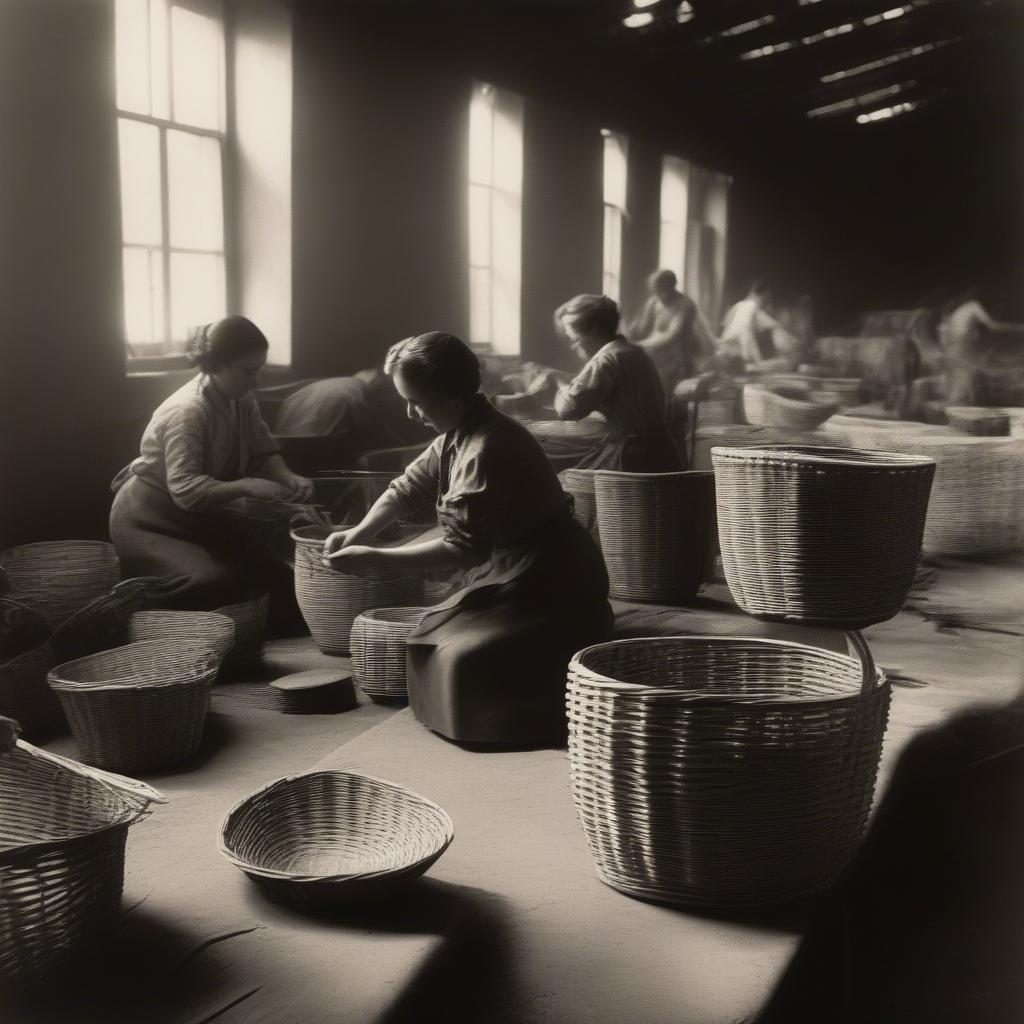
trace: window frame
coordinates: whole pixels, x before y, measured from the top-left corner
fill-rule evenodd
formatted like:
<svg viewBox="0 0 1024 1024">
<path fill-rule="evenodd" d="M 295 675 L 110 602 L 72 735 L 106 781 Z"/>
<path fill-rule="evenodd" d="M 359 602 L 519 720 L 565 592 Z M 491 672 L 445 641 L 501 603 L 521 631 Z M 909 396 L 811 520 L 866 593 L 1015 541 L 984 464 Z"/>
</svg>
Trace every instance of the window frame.
<svg viewBox="0 0 1024 1024">
<path fill-rule="evenodd" d="M 624 226 L 628 216 L 626 201 L 628 194 L 628 139 L 625 135 L 606 129 L 602 129 L 602 193 L 603 215 L 602 254 L 602 292 L 617 303 L 621 302 L 621 289 L 623 273 L 623 250 Z M 618 203 L 609 197 L 607 164 L 610 152 L 618 149 L 623 163 L 622 202 Z M 611 266 L 608 241 L 611 236 L 615 238 L 615 267 Z"/>
<path fill-rule="evenodd" d="M 175 338 L 172 323 L 171 257 L 175 254 L 215 255 L 223 262 L 225 311 L 232 307 L 234 298 L 233 251 L 234 230 L 229 171 L 231 156 L 229 144 L 232 109 L 230 54 L 227 11 L 222 0 L 166 0 L 165 51 L 161 60 L 166 77 L 167 118 L 153 113 L 153 0 L 145 0 L 149 54 L 147 61 L 150 112 L 146 114 L 121 108 L 115 91 L 114 113 L 117 122 L 130 121 L 155 127 L 158 133 L 161 241 L 159 245 L 125 242 L 122 219 L 120 247 L 123 261 L 126 250 L 159 252 L 161 259 L 162 313 L 161 340 L 147 344 L 131 343 L 125 323 L 122 336 L 128 373 L 148 373 L 188 368 L 188 360 L 183 348 L 189 338 Z M 220 165 L 220 202 L 223 228 L 222 249 L 202 249 L 173 245 L 171 241 L 168 135 L 172 130 L 218 142 Z M 220 29 L 219 129 L 175 121 L 174 94 L 173 12 L 176 8 L 216 21 Z M 125 283 L 122 271 L 122 313 L 125 300 Z"/>
</svg>

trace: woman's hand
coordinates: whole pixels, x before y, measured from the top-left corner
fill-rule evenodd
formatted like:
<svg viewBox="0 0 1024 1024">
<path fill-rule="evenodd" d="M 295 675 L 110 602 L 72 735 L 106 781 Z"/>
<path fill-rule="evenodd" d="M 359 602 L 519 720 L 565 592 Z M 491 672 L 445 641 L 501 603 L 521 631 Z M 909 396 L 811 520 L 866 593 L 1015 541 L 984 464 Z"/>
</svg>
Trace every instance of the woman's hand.
<svg viewBox="0 0 1024 1024">
<path fill-rule="evenodd" d="M 270 480 L 259 478 L 251 478 L 246 481 L 246 497 L 259 500 L 286 500 L 290 498 L 292 492 L 284 485 Z"/>
<path fill-rule="evenodd" d="M 301 504 L 307 504 L 312 500 L 314 492 L 314 486 L 312 481 L 305 477 L 295 474 L 291 474 L 290 478 L 285 485 L 291 487 L 291 500 Z"/>
<path fill-rule="evenodd" d="M 370 546 L 352 544 L 342 547 L 326 559 L 331 568 L 343 573 L 359 576 L 364 575 L 377 566 L 379 559 L 379 550 Z"/>
<path fill-rule="evenodd" d="M 331 533 L 324 542 L 323 553 L 324 559 L 329 559 L 346 547 L 358 543 L 360 538 L 357 532 L 357 527 L 352 527 Z"/>
</svg>

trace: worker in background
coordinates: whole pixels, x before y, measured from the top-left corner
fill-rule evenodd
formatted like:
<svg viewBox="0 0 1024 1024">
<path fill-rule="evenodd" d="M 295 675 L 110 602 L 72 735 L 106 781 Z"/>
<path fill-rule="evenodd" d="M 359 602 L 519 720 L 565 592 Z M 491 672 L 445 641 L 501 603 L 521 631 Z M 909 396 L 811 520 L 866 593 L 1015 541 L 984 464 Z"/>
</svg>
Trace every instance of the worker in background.
<svg viewBox="0 0 1024 1024">
<path fill-rule="evenodd" d="M 746 297 L 735 304 L 726 315 L 718 350 L 720 359 L 726 368 L 736 370 L 746 367 L 771 366 L 778 362 L 780 369 L 785 361 L 785 356 L 780 361 L 775 354 L 775 346 L 780 345 L 783 349 L 797 351 L 799 347 L 798 339 L 772 316 L 767 309 L 771 296 L 770 290 L 764 282 L 755 281 Z"/>
</svg>

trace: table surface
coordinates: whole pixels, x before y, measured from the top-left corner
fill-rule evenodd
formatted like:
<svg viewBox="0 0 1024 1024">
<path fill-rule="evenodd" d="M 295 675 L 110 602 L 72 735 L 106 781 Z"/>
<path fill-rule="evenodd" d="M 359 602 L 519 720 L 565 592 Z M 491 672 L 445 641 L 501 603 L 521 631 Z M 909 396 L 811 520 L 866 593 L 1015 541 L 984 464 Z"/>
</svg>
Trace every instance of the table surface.
<svg viewBox="0 0 1024 1024">
<path fill-rule="evenodd" d="M 434 1018 L 530 1022 L 732 1022 L 750 1019 L 764 1003 L 790 960 L 814 906 L 733 919 L 688 913 L 633 900 L 599 883 L 571 804 L 565 750 L 489 753 L 469 752 L 426 731 L 410 714 L 366 706 L 345 715 L 285 719 L 259 707 L 232 722 L 233 738 L 200 770 L 167 781 L 173 800 L 131 831 L 125 909 L 111 948 L 79 988 L 73 983 L 10 1020 L 221 1022 L 388 1022 Z M 269 779 L 314 766 L 362 770 L 408 786 L 446 807 L 455 822 L 456 841 L 427 875 L 388 900 L 315 919 L 274 903 L 216 853 L 216 827 L 230 804 Z M 912 736 L 967 707 L 1008 701 L 1020 688 L 1019 604 L 1024 565 L 1016 561 L 1002 565 L 949 563 L 912 596 L 913 609 L 865 632 L 877 661 L 894 675 L 894 696 L 879 785 L 883 790 L 898 754 Z M 738 614 L 721 587 L 710 587 L 694 609 L 620 605 L 617 622 L 621 636 L 700 632 L 786 637 L 842 647 L 842 634 L 762 624 Z M 296 660 L 288 670 L 325 663 Z M 219 763 L 219 783 L 210 785 L 209 775 Z M 968 618 L 971 629 L 946 626 Z"/>
</svg>

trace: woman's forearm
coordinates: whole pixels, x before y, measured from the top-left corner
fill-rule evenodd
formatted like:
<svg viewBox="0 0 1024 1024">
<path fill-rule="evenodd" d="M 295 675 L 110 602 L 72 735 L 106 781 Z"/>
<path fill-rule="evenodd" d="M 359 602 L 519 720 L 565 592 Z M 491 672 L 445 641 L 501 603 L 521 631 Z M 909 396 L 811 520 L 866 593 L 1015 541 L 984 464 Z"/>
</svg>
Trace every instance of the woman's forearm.
<svg viewBox="0 0 1024 1024">
<path fill-rule="evenodd" d="M 260 478 L 290 486 L 292 481 L 293 475 L 280 453 L 273 453 L 262 460 L 255 475 Z"/>
<path fill-rule="evenodd" d="M 210 509 L 218 509 L 239 499 L 250 497 L 250 478 L 243 478 L 235 481 L 217 482 L 211 485 L 205 495 L 204 506 Z"/>
<path fill-rule="evenodd" d="M 365 543 L 371 541 L 389 526 L 396 522 L 402 517 L 404 510 L 393 491 L 389 489 L 384 492 L 374 503 L 363 518 L 350 532 L 350 536 L 354 536 L 354 543 Z"/>
<path fill-rule="evenodd" d="M 484 558 L 456 546 L 441 538 L 391 548 L 375 549 L 375 559 L 382 568 L 406 568 L 423 570 L 464 569 L 480 564 Z"/>
</svg>

